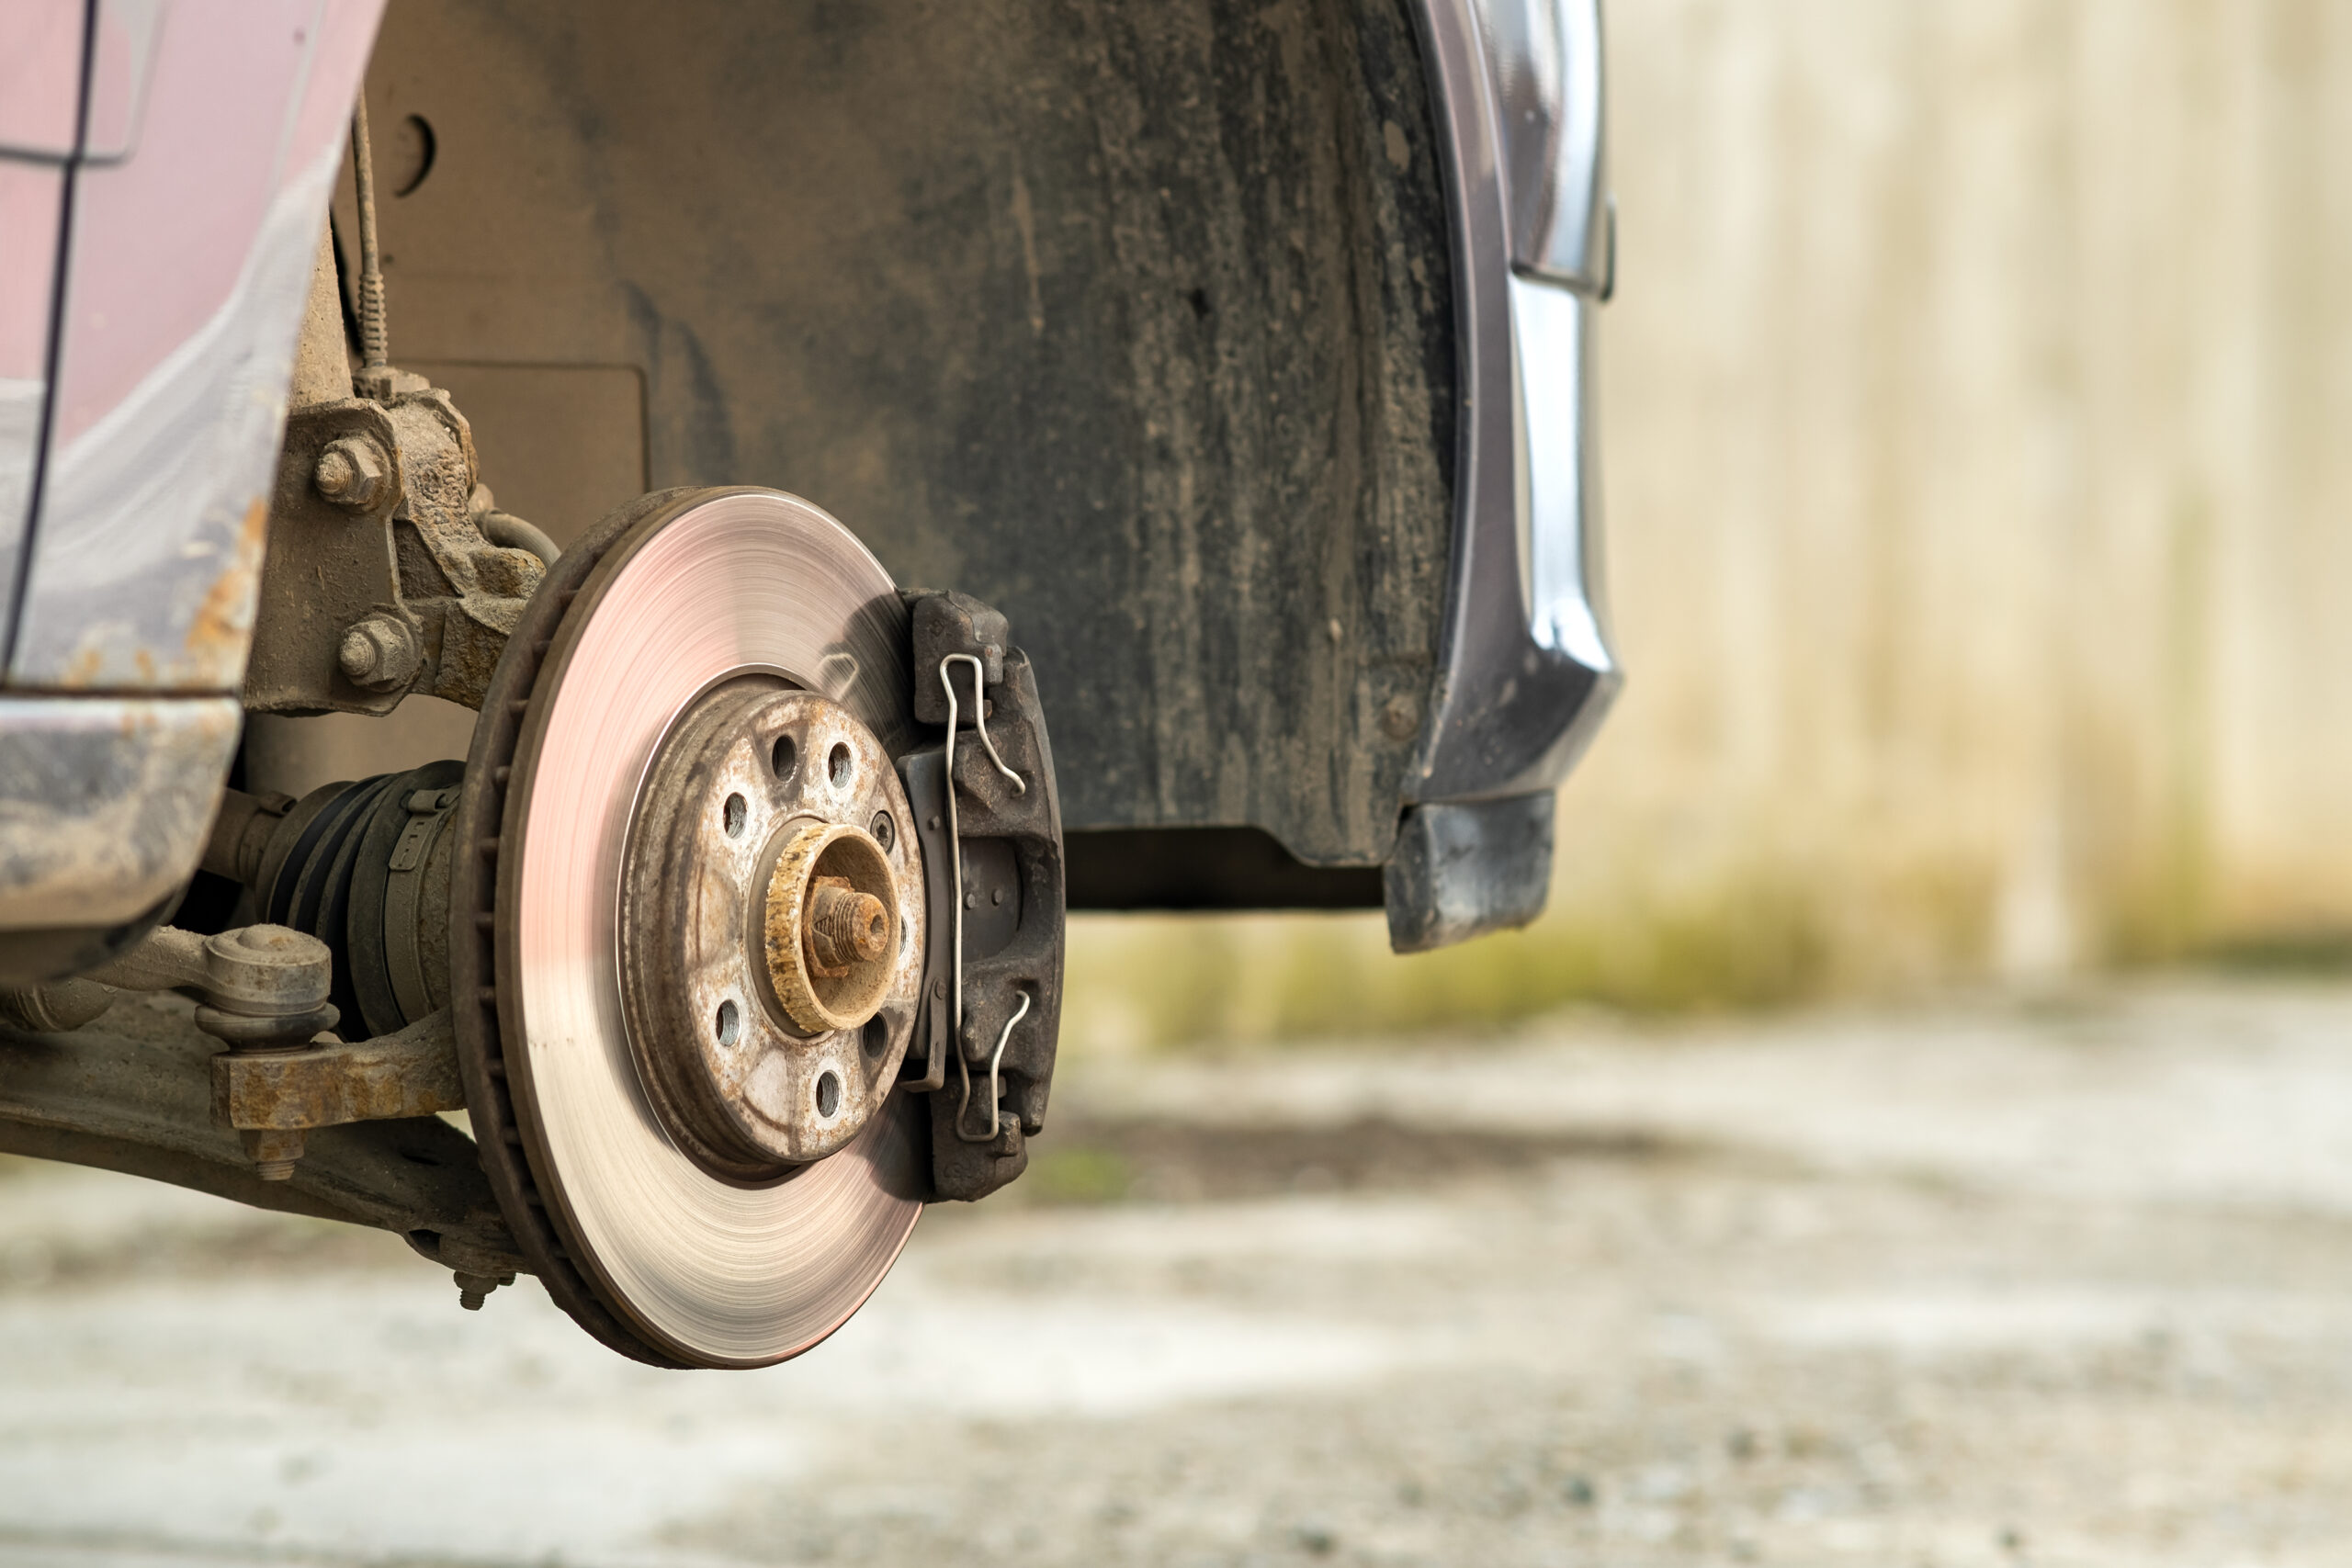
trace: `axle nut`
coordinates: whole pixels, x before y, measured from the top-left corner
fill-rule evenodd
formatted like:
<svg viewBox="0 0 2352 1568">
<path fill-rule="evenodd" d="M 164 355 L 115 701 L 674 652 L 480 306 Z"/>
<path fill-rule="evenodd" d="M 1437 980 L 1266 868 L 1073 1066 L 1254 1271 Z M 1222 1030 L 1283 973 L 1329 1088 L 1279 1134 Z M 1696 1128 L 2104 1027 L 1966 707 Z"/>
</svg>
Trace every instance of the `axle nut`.
<svg viewBox="0 0 2352 1568">
<path fill-rule="evenodd" d="M 831 978 L 846 975 L 854 963 L 878 961 L 887 953 L 890 912 L 878 897 L 854 890 L 844 877 L 823 875 L 817 877 L 807 907 L 806 936 L 815 972 Z"/>
<path fill-rule="evenodd" d="M 422 650 L 415 632 L 403 619 L 378 612 L 363 617 L 345 631 L 338 650 L 340 667 L 353 683 L 369 691 L 386 692 L 404 687 L 413 679 L 422 660 Z"/>
<path fill-rule="evenodd" d="M 780 829 L 765 898 L 763 946 L 775 996 L 795 1025 L 813 1034 L 858 1027 L 872 1016 L 891 985 L 895 969 L 888 960 L 896 945 L 899 918 L 888 859 L 873 838 L 856 828 L 802 819 Z"/>
<path fill-rule="evenodd" d="M 321 495 L 336 505 L 354 510 L 366 510 L 376 504 L 389 488 L 390 464 L 375 438 L 363 434 L 342 437 L 329 444 L 320 456 L 314 470 L 314 483 Z"/>
</svg>

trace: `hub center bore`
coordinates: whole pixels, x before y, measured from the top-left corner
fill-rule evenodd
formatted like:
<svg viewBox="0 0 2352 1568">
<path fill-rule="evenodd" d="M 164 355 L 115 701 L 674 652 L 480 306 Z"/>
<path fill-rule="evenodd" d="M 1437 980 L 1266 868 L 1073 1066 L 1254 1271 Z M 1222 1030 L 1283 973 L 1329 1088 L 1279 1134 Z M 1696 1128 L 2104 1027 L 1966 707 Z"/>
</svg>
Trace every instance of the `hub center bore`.
<svg viewBox="0 0 2352 1568">
<path fill-rule="evenodd" d="M 627 845 L 619 929 L 623 1003 L 633 1054 L 656 1115 L 678 1145 L 710 1171 L 737 1180 L 764 1180 L 836 1151 L 851 1141 L 887 1099 L 912 1031 L 922 959 L 922 865 L 904 794 L 881 742 L 838 703 L 750 674 L 705 695 L 670 729 L 645 774 Z"/>
</svg>

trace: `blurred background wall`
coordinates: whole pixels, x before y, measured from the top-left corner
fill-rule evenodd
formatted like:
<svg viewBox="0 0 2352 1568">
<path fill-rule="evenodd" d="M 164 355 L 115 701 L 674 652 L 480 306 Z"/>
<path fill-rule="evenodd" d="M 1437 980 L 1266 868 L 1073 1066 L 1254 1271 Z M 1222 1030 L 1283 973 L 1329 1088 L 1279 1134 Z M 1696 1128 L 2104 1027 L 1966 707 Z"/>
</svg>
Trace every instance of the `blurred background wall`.
<svg viewBox="0 0 2352 1568">
<path fill-rule="evenodd" d="M 2317 0 L 1611 0 L 1607 15 L 1621 287 L 1605 320 L 1602 406 L 1611 600 L 1629 688 L 1565 793 L 1553 909 L 1530 931 L 1417 960 L 1389 959 L 1372 920 L 1090 920 L 1076 938 L 1071 1033 L 1080 1046 L 1368 1030 L 1512 1016 L 1581 999 L 1637 1008 L 1769 1002 L 1988 979 L 2041 981 L 2106 965 L 2225 954 L 2328 954 L 2352 927 L 2352 6 Z"/>
</svg>

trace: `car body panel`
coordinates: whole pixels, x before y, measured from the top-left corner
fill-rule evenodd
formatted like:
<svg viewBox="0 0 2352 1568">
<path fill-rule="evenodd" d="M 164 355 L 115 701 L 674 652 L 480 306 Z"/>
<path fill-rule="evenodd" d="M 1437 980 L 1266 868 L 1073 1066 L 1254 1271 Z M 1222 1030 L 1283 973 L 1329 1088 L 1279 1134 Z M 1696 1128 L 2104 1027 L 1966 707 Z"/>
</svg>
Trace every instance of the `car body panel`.
<svg viewBox="0 0 2352 1568">
<path fill-rule="evenodd" d="M 14 597 L 18 563 L 31 504 L 49 377 L 55 275 L 67 175 L 63 164 L 0 157 L 0 234 L 9 238 L 0 248 L 0 623 Z"/>
<path fill-rule="evenodd" d="M 1448 192 L 1455 224 L 1456 339 L 1463 387 L 1454 537 L 1443 660 L 1412 797 L 1421 802 L 1497 799 L 1555 787 L 1589 740 L 1620 682 L 1598 592 L 1599 510 L 1589 387 L 1594 307 L 1611 286 L 1601 153 L 1598 0 L 1425 0 L 1429 65 L 1450 153 Z"/>
<path fill-rule="evenodd" d="M 119 926 L 169 900 L 191 873 L 218 807 L 241 730 L 242 711 L 234 698 L 64 698 L 0 695 L 0 929 Z"/>
<path fill-rule="evenodd" d="M 0 223 L 11 238 L 0 267 L 0 607 L 8 617 L 6 692 L 0 692 L 0 931 L 121 927 L 169 900 L 193 872 L 238 742 L 243 680 L 293 351 L 345 129 L 380 15 L 380 0 L 279 0 L 218 7 L 141 0 L 22 0 L 0 28 Z"/>
<path fill-rule="evenodd" d="M 234 692 L 244 669 L 287 387 L 322 216 L 342 155 L 342 129 L 374 28 L 375 5 L 274 0 L 211 12 L 159 16 L 141 111 L 126 118 L 145 131 L 120 159 L 75 167 L 51 410 L 8 672 L 10 688 Z"/>
</svg>

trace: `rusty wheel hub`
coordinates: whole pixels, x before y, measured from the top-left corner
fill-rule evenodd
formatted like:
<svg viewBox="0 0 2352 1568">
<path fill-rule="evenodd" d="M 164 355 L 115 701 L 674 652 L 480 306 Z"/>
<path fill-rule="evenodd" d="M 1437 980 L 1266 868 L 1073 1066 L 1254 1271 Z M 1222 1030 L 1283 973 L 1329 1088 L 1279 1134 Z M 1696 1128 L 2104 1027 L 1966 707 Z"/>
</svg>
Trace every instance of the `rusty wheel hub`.
<svg viewBox="0 0 2352 1568">
<path fill-rule="evenodd" d="M 620 953 L 629 1040 L 657 1115 L 677 1143 L 707 1169 L 734 1180 L 764 1180 L 835 1152 L 853 1140 L 887 1099 L 911 1033 L 924 951 L 920 868 L 902 789 L 881 742 L 842 705 L 763 674 L 731 681 L 696 701 L 659 747 L 639 795 L 624 871 Z"/>
</svg>

